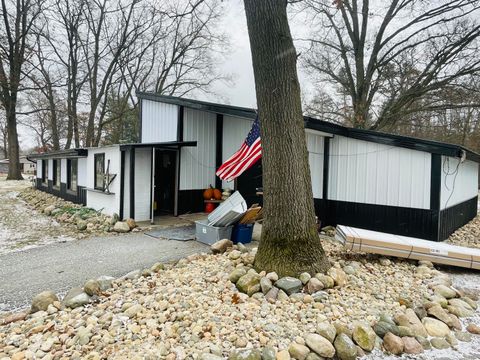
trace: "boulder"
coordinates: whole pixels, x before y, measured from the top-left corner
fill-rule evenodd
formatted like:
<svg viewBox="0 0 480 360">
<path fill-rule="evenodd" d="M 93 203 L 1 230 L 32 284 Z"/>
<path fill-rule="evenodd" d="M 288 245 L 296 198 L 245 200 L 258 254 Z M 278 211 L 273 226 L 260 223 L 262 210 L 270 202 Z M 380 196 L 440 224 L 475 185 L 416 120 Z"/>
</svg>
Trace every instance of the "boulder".
<svg viewBox="0 0 480 360">
<path fill-rule="evenodd" d="M 114 277 L 108 276 L 99 276 L 101 277 L 97 278 L 97 281 L 100 287 L 100 290 L 103 292 L 111 288 L 112 286 L 112 284 L 115 279 Z"/>
<path fill-rule="evenodd" d="M 317 291 L 311 295 L 315 302 L 322 302 L 328 299 L 328 293 L 324 291 Z"/>
<path fill-rule="evenodd" d="M 211 245 L 211 250 L 213 254 L 220 254 L 226 252 L 226 251 L 228 248 L 233 246 L 233 242 L 231 240 L 227 239 L 223 239 L 221 240 L 220 240 Z"/>
<path fill-rule="evenodd" d="M 402 339 L 404 347 L 404 352 L 407 354 L 418 354 L 423 353 L 424 350 L 422 346 L 415 338 L 411 337 L 402 337 Z"/>
<path fill-rule="evenodd" d="M 86 305 L 90 302 L 90 297 L 87 293 L 86 294 L 82 288 L 72 288 L 65 296 L 62 301 L 64 306 L 67 307 L 71 308 L 75 308 Z"/>
<path fill-rule="evenodd" d="M 387 352 L 388 352 L 395 355 L 399 355 L 403 352 L 404 348 L 404 344 L 401 338 L 397 336 L 390 332 L 389 332 L 384 336 L 383 341 L 383 346 Z"/>
<path fill-rule="evenodd" d="M 260 281 L 260 284 L 261 290 L 263 294 L 267 294 L 272 288 L 273 286 L 272 282 L 267 278 L 266 277 L 262 277 Z"/>
<path fill-rule="evenodd" d="M 203 353 L 199 356 L 198 360 L 221 360 L 224 358 L 222 357 L 214 354 L 208 353 Z"/>
<path fill-rule="evenodd" d="M 289 353 L 287 349 L 279 351 L 276 355 L 276 360 L 290 360 L 291 358 L 290 354 Z"/>
<path fill-rule="evenodd" d="M 259 274 L 251 272 L 248 272 L 248 273 L 240 277 L 236 284 L 238 290 L 242 292 L 248 294 L 246 295 L 251 296 L 255 293 L 260 291 L 261 289 L 260 284 L 260 280 L 261 278 Z"/>
<path fill-rule="evenodd" d="M 306 360 L 324 360 L 324 358 L 312 352 L 311 352 L 307 355 Z"/>
<path fill-rule="evenodd" d="M 261 360 L 261 353 L 259 350 L 255 349 L 245 349 L 241 350 L 237 350 L 231 353 L 231 354 L 228 359 L 231 360 Z"/>
<path fill-rule="evenodd" d="M 279 289 L 275 287 L 272 287 L 265 295 L 265 299 L 268 301 L 272 303 L 276 301 L 277 298 L 279 293 Z"/>
<path fill-rule="evenodd" d="M 310 352 L 309 348 L 307 346 L 299 344 L 295 342 L 293 342 L 289 345 L 288 349 L 289 355 L 290 353 L 291 358 L 298 360 L 305 360 L 307 356 Z"/>
<path fill-rule="evenodd" d="M 130 218 L 129 218 L 125 221 L 128 226 L 129 226 L 130 230 L 131 230 L 137 227 L 137 225 L 134 219 Z"/>
<path fill-rule="evenodd" d="M 276 360 L 276 350 L 273 348 L 269 346 L 262 348 L 261 359 L 264 360 Z"/>
<path fill-rule="evenodd" d="M 376 324 L 375 323 L 374 329 L 375 333 L 381 338 L 383 338 L 386 334 L 390 332 L 391 333 L 398 336 L 399 332 L 399 330 L 397 326 L 388 322 L 380 321 Z"/>
<path fill-rule="evenodd" d="M 452 314 L 460 318 L 473 316 L 473 311 L 462 307 L 460 306 L 447 305 L 446 309 Z"/>
<path fill-rule="evenodd" d="M 327 271 L 327 275 L 329 275 L 334 281 L 334 285 L 337 286 L 343 286 L 346 284 L 347 280 L 347 276 L 345 272 L 341 269 L 336 268 L 332 267 Z"/>
<path fill-rule="evenodd" d="M 85 293 L 86 293 L 90 296 L 98 295 L 101 294 L 102 290 L 101 291 L 100 283 L 96 280 L 91 279 L 86 281 L 83 288 L 84 288 Z"/>
<path fill-rule="evenodd" d="M 46 207 L 45 207 L 43 212 L 47 215 L 51 215 L 54 210 L 56 209 L 55 205 L 50 205 Z"/>
<path fill-rule="evenodd" d="M 444 298 L 449 299 L 453 298 L 457 296 L 457 294 L 455 290 L 445 285 L 441 284 L 434 287 L 434 293 L 437 295 L 443 296 Z"/>
<path fill-rule="evenodd" d="M 417 340 L 424 350 L 428 350 L 431 349 L 431 345 L 429 341 L 426 337 L 422 337 L 418 336 L 415 339 Z"/>
<path fill-rule="evenodd" d="M 130 229 L 129 225 L 125 222 L 119 221 L 117 221 L 114 226 L 113 230 L 118 233 L 126 233 L 130 231 Z"/>
<path fill-rule="evenodd" d="M 299 275 L 299 279 L 302 283 L 303 285 L 307 284 L 307 282 L 311 279 L 311 275 L 309 273 L 305 272 Z"/>
<path fill-rule="evenodd" d="M 405 316 L 408 321 L 409 325 L 406 326 L 408 326 L 412 329 L 414 336 L 416 336 L 427 337 L 427 333 L 421 321 L 417 315 L 417 312 L 411 309 L 406 309 L 405 314 Z M 422 318 L 427 317 L 426 313 Z"/>
<path fill-rule="evenodd" d="M 455 298 L 453 298 L 448 301 L 450 305 L 458 307 L 461 307 L 470 311 L 472 311 L 475 309 L 471 307 L 469 303 L 461 299 Z"/>
<path fill-rule="evenodd" d="M 431 339 L 430 342 L 433 347 L 437 349 L 447 349 L 451 347 L 449 343 L 443 338 L 439 337 L 435 337 Z"/>
<path fill-rule="evenodd" d="M 317 278 L 314 277 L 310 279 L 307 284 L 307 292 L 310 294 L 312 294 L 321 290 L 324 289 L 324 286 L 322 282 Z"/>
<path fill-rule="evenodd" d="M 466 328 L 466 330 L 470 333 L 478 335 L 480 335 L 480 327 L 475 324 L 471 323 Z"/>
<path fill-rule="evenodd" d="M 287 277 L 280 278 L 276 283 L 275 281 L 275 286 L 284 291 L 289 295 L 298 292 L 302 289 L 303 285 L 301 281 L 299 279 L 292 277 L 287 276 Z"/>
<path fill-rule="evenodd" d="M 449 313 L 443 309 L 440 305 L 436 305 L 427 309 L 427 313 L 432 316 L 448 325 L 450 327 L 454 326 L 453 325 L 452 320 Z"/>
<path fill-rule="evenodd" d="M 325 289 L 328 289 L 333 287 L 334 285 L 334 280 L 331 276 L 319 273 L 320 274 L 316 274 L 315 277 L 322 282 Z"/>
<path fill-rule="evenodd" d="M 446 324 L 439 320 L 433 318 L 427 317 L 423 319 L 422 318 L 422 323 L 424 326 L 428 334 L 433 337 L 444 337 L 450 333 L 450 329 L 449 328 Z"/>
<path fill-rule="evenodd" d="M 50 291 L 45 291 L 38 294 L 32 299 L 31 308 L 31 312 L 34 313 L 40 311 L 47 311 L 49 305 L 54 303 L 54 302 L 59 300 L 57 296 L 54 292 Z"/>
<path fill-rule="evenodd" d="M 451 321 L 452 326 L 451 326 L 453 329 L 460 330 L 462 329 L 462 325 L 458 317 L 452 314 L 449 314 Z"/>
<path fill-rule="evenodd" d="M 311 333 L 305 337 L 305 342 L 308 347 L 314 352 L 318 355 L 327 358 L 332 358 L 335 354 L 335 349 L 330 341 L 320 335 Z"/>
<path fill-rule="evenodd" d="M 450 333 L 445 338 L 449 344 L 453 347 L 457 346 L 458 345 L 458 341 L 455 336 L 454 334 Z"/>
<path fill-rule="evenodd" d="M 237 283 L 240 278 L 247 273 L 246 269 L 242 267 L 243 268 L 237 268 L 232 271 L 229 276 L 229 280 L 233 283 Z"/>
<path fill-rule="evenodd" d="M 153 273 L 157 273 L 162 270 L 164 270 L 165 267 L 163 263 L 159 262 L 158 262 L 154 264 L 150 267 L 150 269 Z"/>
<path fill-rule="evenodd" d="M 466 296 L 462 297 L 459 299 L 467 303 L 472 309 L 476 310 L 478 307 L 478 306 L 477 302 Z"/>
<path fill-rule="evenodd" d="M 335 338 L 334 345 L 334 349 L 335 347 L 337 357 L 341 360 L 355 360 L 357 357 L 357 347 L 353 342 L 346 334 L 342 333 Z"/>
<path fill-rule="evenodd" d="M 83 220 L 79 220 L 76 225 L 77 229 L 77 230 L 82 231 L 86 230 L 87 228 L 87 223 Z"/>
<path fill-rule="evenodd" d="M 356 323 L 354 326 L 352 336 L 355 343 L 359 345 L 362 349 L 371 352 L 375 346 L 376 334 L 372 328 L 368 324 L 362 323 Z"/>
<path fill-rule="evenodd" d="M 406 326 L 398 326 L 399 331 L 399 335 L 397 336 L 404 337 L 414 337 L 415 335 L 413 331 L 410 327 Z"/>
<path fill-rule="evenodd" d="M 319 334 L 328 340 L 332 343 L 334 342 L 335 338 L 337 332 L 335 327 L 329 323 L 327 322 L 323 322 L 318 325 L 317 330 L 318 334 Z"/>
<path fill-rule="evenodd" d="M 466 332 L 459 331 L 455 331 L 455 333 L 454 334 L 457 339 L 458 340 L 464 342 L 469 342 L 472 340 L 472 336 L 470 333 Z"/>
</svg>

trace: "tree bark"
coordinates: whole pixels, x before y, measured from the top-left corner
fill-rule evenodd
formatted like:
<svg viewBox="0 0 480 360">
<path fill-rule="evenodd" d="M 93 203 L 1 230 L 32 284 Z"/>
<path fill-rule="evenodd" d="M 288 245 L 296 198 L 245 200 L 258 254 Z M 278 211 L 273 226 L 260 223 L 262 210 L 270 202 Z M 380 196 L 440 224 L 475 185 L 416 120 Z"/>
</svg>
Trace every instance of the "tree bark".
<svg viewBox="0 0 480 360">
<path fill-rule="evenodd" d="M 7 123 L 8 145 L 9 168 L 7 178 L 7 180 L 22 180 L 23 178 L 21 171 L 20 161 L 19 159 L 20 155 L 18 137 L 17 129 L 16 112 L 15 113 L 16 105 L 10 104 L 6 109 Z M 13 104 L 16 101 L 11 100 Z"/>
<path fill-rule="evenodd" d="M 304 272 L 314 273 L 325 272 L 330 266 L 319 239 L 315 218 L 313 198 L 300 95 L 300 88 L 297 75 L 296 64 L 297 54 L 292 40 L 287 17 L 285 0 L 244 0 L 255 78 L 257 100 L 261 130 L 264 203 L 264 220 L 261 240 L 255 261 L 255 267 L 260 270 L 275 271 L 281 276 L 290 275 L 294 276 Z"/>
</svg>

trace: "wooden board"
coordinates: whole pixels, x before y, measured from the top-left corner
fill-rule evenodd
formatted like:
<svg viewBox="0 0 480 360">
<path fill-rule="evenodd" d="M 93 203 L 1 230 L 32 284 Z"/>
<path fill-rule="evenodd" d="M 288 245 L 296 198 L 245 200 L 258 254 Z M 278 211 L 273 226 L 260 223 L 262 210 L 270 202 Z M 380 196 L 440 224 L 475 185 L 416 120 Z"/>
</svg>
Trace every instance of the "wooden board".
<svg viewBox="0 0 480 360">
<path fill-rule="evenodd" d="M 348 250 L 359 251 L 418 260 L 428 260 L 435 263 L 475 269 L 480 269 L 480 249 L 463 247 L 420 239 L 356 228 L 341 225 L 337 225 L 337 230 L 336 237 Z"/>
</svg>

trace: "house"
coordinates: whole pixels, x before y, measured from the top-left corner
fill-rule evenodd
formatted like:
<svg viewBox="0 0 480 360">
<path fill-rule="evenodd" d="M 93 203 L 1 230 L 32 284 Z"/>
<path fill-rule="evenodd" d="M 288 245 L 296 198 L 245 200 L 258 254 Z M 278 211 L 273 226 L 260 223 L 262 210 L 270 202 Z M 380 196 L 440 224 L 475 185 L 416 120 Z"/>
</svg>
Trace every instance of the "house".
<svg viewBox="0 0 480 360">
<path fill-rule="evenodd" d="M 21 171 L 24 174 L 34 174 L 36 169 L 36 164 L 34 161 L 30 161 L 27 157 L 28 156 L 20 156 L 19 161 L 20 159 Z M 8 173 L 9 161 L 8 159 L 3 159 L 1 160 L 0 161 L 0 174 L 3 173 Z"/>
<path fill-rule="evenodd" d="M 244 173 L 233 183 L 224 182 L 215 176 L 215 170 L 238 149 L 249 131 L 256 114 L 252 109 L 147 93 L 137 93 L 140 103 L 140 142 L 85 149 L 75 149 L 31 155 L 37 162 L 37 188 L 110 214 L 117 213 L 122 218 L 131 217 L 138 221 L 152 220 L 159 214 L 179 214 L 201 211 L 203 207 L 202 191 L 211 184 L 220 188 L 233 188 L 240 191 L 248 203 L 261 202 L 255 189 L 262 186 L 261 161 Z M 348 128 L 305 116 L 305 128 L 312 182 L 315 210 L 323 225 L 343 224 L 373 230 L 437 241 L 446 239 L 450 234 L 477 215 L 479 155 L 461 146 L 366 130 Z"/>
</svg>

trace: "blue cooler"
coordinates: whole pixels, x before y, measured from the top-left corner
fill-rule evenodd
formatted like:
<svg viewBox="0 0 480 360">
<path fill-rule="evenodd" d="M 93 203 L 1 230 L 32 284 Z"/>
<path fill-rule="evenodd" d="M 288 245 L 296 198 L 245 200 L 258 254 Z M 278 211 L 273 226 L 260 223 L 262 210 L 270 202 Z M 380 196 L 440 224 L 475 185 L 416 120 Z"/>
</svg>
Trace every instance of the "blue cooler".
<svg viewBox="0 0 480 360">
<path fill-rule="evenodd" d="M 254 224 L 237 224 L 233 227 L 231 240 L 232 240 L 234 244 L 241 243 L 243 244 L 250 243 L 252 239 L 253 230 Z"/>
</svg>

